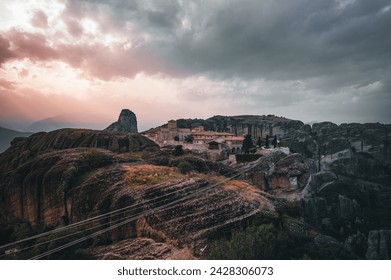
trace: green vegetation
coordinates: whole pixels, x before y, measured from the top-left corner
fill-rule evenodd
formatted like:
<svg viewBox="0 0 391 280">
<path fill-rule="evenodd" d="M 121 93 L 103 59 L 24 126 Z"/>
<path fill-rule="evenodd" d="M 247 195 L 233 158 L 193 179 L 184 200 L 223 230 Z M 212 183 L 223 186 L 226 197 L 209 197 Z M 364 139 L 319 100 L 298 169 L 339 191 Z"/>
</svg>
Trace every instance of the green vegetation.
<svg viewBox="0 0 391 280">
<path fill-rule="evenodd" d="M 82 232 L 78 228 L 74 229 L 70 229 L 55 233 L 50 234 L 34 239 L 20 243 L 0 251 L 1 259 L 15 259 L 19 260 L 24 259 L 28 259 L 39 255 L 60 247 L 71 242 L 87 236 L 91 232 Z M 4 227 L 5 223 L 0 221 L 0 235 L 6 233 L 8 234 L 7 238 L 1 240 L 1 245 L 3 245 L 30 237 L 41 233 L 48 232 L 54 229 L 53 227 L 46 227 L 43 229 L 39 229 L 33 230 L 29 222 L 19 220 L 14 222 L 12 226 Z M 53 253 L 42 259 L 85 259 L 82 249 L 89 247 L 92 241 L 90 238 L 81 242 L 74 246 Z"/>
<path fill-rule="evenodd" d="M 179 156 L 184 154 L 183 147 L 182 145 L 176 145 L 175 147 L 174 154 L 175 156 Z"/>
<path fill-rule="evenodd" d="M 273 147 L 276 148 L 278 141 L 277 142 L 277 137 L 278 136 L 274 135 L 272 142 Z"/>
<path fill-rule="evenodd" d="M 243 141 L 242 150 L 247 154 L 248 154 L 250 150 L 253 146 L 253 143 L 252 138 L 250 134 L 249 134 L 247 135 L 246 135 Z"/>
<path fill-rule="evenodd" d="M 82 232 L 78 229 L 69 229 L 59 233 L 55 233 L 36 239 L 34 247 L 30 251 L 24 254 L 29 254 L 33 257 L 42 254 L 60 247 L 73 241 L 83 238 L 91 233 L 88 232 Z M 88 239 L 75 245 L 67 248 L 58 252 L 53 253 L 43 259 L 60 259 L 64 260 L 73 259 L 83 259 L 87 258 L 83 254 L 83 250 L 81 249 L 88 248 L 92 243 L 92 239 Z"/>
<path fill-rule="evenodd" d="M 286 234 L 278 230 L 271 224 L 265 224 L 258 226 L 251 226 L 242 231 L 237 231 L 233 233 L 230 240 L 223 240 L 216 243 L 209 256 L 210 259 L 224 259 L 233 260 L 256 259 L 286 259 L 288 255 L 292 255 L 290 251 L 293 249 L 294 245 L 292 241 L 288 238 Z"/>
<path fill-rule="evenodd" d="M 259 135 L 257 141 L 257 145 L 260 149 L 262 145 L 262 140 L 260 136 Z"/>
<path fill-rule="evenodd" d="M 186 161 L 185 161 L 178 163 L 178 167 L 179 171 L 183 174 L 186 174 L 190 172 L 190 171 L 194 169 L 193 165 L 190 163 Z"/>
<path fill-rule="evenodd" d="M 78 186 L 94 174 L 99 171 L 99 168 L 103 167 L 111 163 L 110 158 L 103 152 L 97 149 L 93 148 L 85 152 L 81 158 L 81 162 L 77 166 L 73 166 L 68 169 L 64 174 L 64 178 L 68 178 L 70 182 L 70 186 L 73 187 Z"/>
<path fill-rule="evenodd" d="M 212 245 L 207 258 L 212 259 L 244 260 L 249 259 L 356 259 L 357 257 L 348 251 L 331 237 L 319 235 L 310 229 L 307 233 L 294 230 L 300 227 L 301 222 L 285 214 L 276 219 L 259 214 L 252 219 L 249 226 L 234 231 L 230 236 L 219 239 Z"/>
<path fill-rule="evenodd" d="M 91 170 L 95 168 L 100 167 L 106 164 L 107 162 L 107 156 L 102 152 L 95 149 L 91 149 L 85 153 L 83 158 L 84 160 L 84 162 L 89 168 Z"/>
</svg>

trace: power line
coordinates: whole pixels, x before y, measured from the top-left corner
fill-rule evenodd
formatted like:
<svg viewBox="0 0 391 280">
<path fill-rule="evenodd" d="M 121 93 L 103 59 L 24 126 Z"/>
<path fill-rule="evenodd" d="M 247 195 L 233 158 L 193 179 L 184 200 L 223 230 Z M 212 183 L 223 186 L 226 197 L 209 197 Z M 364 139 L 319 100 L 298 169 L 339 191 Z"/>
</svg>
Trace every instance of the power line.
<svg viewBox="0 0 391 280">
<path fill-rule="evenodd" d="M 179 189 L 174 191 L 148 200 L 144 200 L 140 202 L 118 209 L 109 212 L 104 214 L 99 215 L 65 226 L 46 232 L 42 233 L 26 238 L 0 246 L 0 249 L 4 249 L 4 248 L 19 244 L 30 240 L 49 235 L 63 231 L 92 222 L 98 221 L 105 218 L 110 215 L 114 214 L 114 216 L 118 215 L 123 214 L 122 211 L 131 211 L 130 209 L 140 206 L 144 205 L 147 203 L 157 200 L 158 202 L 161 198 L 176 194 L 177 193 L 183 192 L 194 187 L 190 186 L 185 188 Z"/>
<path fill-rule="evenodd" d="M 123 217 L 116 220 L 112 220 L 104 224 L 101 224 L 97 226 L 90 228 L 89 228 L 76 232 L 60 237 L 53 239 L 37 244 L 35 244 L 31 246 L 20 249 L 18 249 L 18 252 L 24 251 L 32 248 L 35 247 L 57 240 L 78 234 L 82 232 L 88 231 L 94 229 L 110 224 L 114 222 L 122 221 L 123 220 L 129 218 L 129 217 L 123 218 L 125 217 Z M 132 210 L 126 210 L 126 211 L 114 214 L 115 215 L 110 216 L 110 217 L 127 214 L 129 212 L 134 211 Z M 83 225 L 87 224 L 91 222 L 95 222 L 107 217 L 100 217 L 102 218 L 92 221 L 90 221 L 84 224 Z M 165 201 L 163 200 L 152 203 L 152 205 Z M 54 234 L 58 233 L 59 232 L 54 232 L 52 231 L 49 233 Z M 7 254 L 2 254 L 4 255 L 0 255 L 1 258 Z M 67 228 L 62 231 L 64 231 L 72 228 Z M 77 225 L 82 227 L 82 224 Z M 185 189 L 181 189 L 182 192 Z M 193 187 L 189 187 L 187 188 L 191 188 Z M 152 206 L 150 205 L 148 204 L 148 206 Z M 145 205 L 140 205 L 143 206 Z"/>
<path fill-rule="evenodd" d="M 55 234 L 64 231 L 72 229 L 72 228 L 82 226 L 86 224 L 99 221 L 106 218 L 109 216 L 111 217 L 120 215 L 125 214 L 132 211 L 137 211 L 137 207 L 141 207 L 148 203 L 155 201 L 155 202 L 151 204 L 156 204 L 165 200 L 161 198 L 167 197 L 174 194 L 188 190 L 193 188 L 193 186 L 188 186 L 188 187 L 177 190 L 154 198 L 149 200 L 144 200 L 135 204 L 111 211 L 107 213 L 86 219 L 63 227 L 39 234 L 26 238 L 4 245 L 0 246 L 0 249 L 2 249 L 15 245 L 31 240 L 35 239 L 49 235 Z"/>
<path fill-rule="evenodd" d="M 92 222 L 98 221 L 105 218 L 110 215 L 114 214 L 114 216 L 126 213 L 126 212 L 131 211 L 130 209 L 134 208 L 141 205 L 157 200 L 157 201 L 164 197 L 166 197 L 192 188 L 192 186 L 183 188 L 163 195 L 149 200 L 144 200 L 135 204 L 111 211 L 107 213 L 99 215 L 65 226 L 46 232 L 42 233 L 26 238 L 0 246 L 0 249 L 2 249 L 25 242 L 30 240 L 49 235 L 63 231 Z M 225 175 L 236 173 L 233 177 L 238 177 L 241 173 L 236 170 L 234 170 Z M 253 165 L 246 169 L 249 169 L 255 166 L 259 160 L 256 161 L 251 164 Z M 241 167 L 244 168 L 246 167 Z"/>
<path fill-rule="evenodd" d="M 202 191 L 207 191 L 214 187 L 224 183 L 231 180 L 238 176 L 237 175 L 217 183 L 213 184 L 205 188 L 206 189 L 199 190 L 189 195 L 161 206 L 146 211 L 134 217 L 132 217 L 122 222 L 116 224 L 105 229 L 99 231 L 90 235 L 68 243 L 56 248 L 48 251 L 29 259 L 39 259 L 47 256 L 51 254 L 59 251 L 79 243 L 96 236 L 116 228 L 138 219 L 154 212 L 176 204 L 196 195 Z M 239 175 L 254 167 L 250 165 L 250 167 L 243 171 L 238 174 Z"/>
</svg>

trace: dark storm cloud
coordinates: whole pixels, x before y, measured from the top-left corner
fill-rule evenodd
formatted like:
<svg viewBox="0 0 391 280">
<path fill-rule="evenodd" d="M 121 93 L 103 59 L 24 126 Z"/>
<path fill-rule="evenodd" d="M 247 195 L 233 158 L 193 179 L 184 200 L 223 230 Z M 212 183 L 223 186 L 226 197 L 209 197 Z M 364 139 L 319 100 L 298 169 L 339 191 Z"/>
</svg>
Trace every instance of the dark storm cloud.
<svg viewBox="0 0 391 280">
<path fill-rule="evenodd" d="M 113 1 L 108 5 L 106 1 L 92 1 L 68 1 L 69 10 L 77 14 L 90 9 L 99 10 L 95 4 L 100 3 L 100 9 L 110 10 L 111 18 L 109 22 L 119 29 L 129 23 L 140 32 L 150 34 L 152 38 L 148 43 L 149 47 L 154 49 L 173 64 L 173 67 L 179 67 L 188 74 L 206 74 L 217 79 L 226 79 L 237 77 L 247 80 L 262 78 L 270 80 L 298 80 L 311 79 L 320 80 L 325 90 L 330 90 L 354 84 L 368 84 L 375 81 L 387 80 L 390 72 L 391 48 L 391 37 L 388 30 L 391 25 L 390 0 L 369 1 L 365 0 L 347 1 L 302 0 L 288 1 L 263 0 L 225 1 Z"/>
<path fill-rule="evenodd" d="M 175 44 L 175 48 L 171 55 L 176 62 L 189 67 L 196 72 L 209 72 L 221 77 L 239 76 L 245 79 L 251 79 L 262 77 L 275 80 L 296 79 L 303 79 L 321 76 L 338 77 L 338 73 L 354 72 L 367 74 L 373 70 L 388 71 L 389 67 L 391 43 L 388 28 L 391 24 L 391 11 L 381 12 L 389 1 L 376 1 L 370 7 L 367 1 L 357 1 L 342 10 L 338 9 L 336 4 L 330 1 L 312 1 L 283 1 L 241 1 L 225 5 L 205 16 L 207 23 L 203 26 L 194 27 L 183 35 Z M 359 74 L 356 80 L 361 80 L 363 75 Z M 351 77 L 347 83 L 356 81 L 351 81 L 356 77 Z"/>
<path fill-rule="evenodd" d="M 100 31 L 118 33 L 127 37 L 133 47 L 109 54 L 105 47 L 57 45 L 54 52 L 40 35 L 30 34 L 10 37 L 12 45 L 0 35 L 0 65 L 16 56 L 15 49 L 34 59 L 61 59 L 76 67 L 82 66 L 87 69 L 89 74 L 108 81 L 119 76 L 131 78 L 141 72 L 166 78 L 206 77 L 183 90 L 178 98 L 190 102 L 208 101 L 234 104 L 237 111 L 247 112 L 247 108 L 255 108 L 250 113 L 258 113 L 257 108 L 281 109 L 280 114 L 286 110 L 317 113 L 324 119 L 362 121 L 369 118 L 363 115 L 371 114 L 371 120 L 391 122 L 391 117 L 388 112 L 391 105 L 391 36 L 389 31 L 391 24 L 391 0 L 289 0 L 198 1 L 98 0 L 64 0 L 65 8 L 62 18 L 65 22 L 68 33 L 77 38 L 84 33 L 81 23 L 82 19 L 89 18 L 97 22 Z M 309 117 L 309 121 L 320 118 Z M 84 58 L 87 51 L 90 57 Z"/>
</svg>

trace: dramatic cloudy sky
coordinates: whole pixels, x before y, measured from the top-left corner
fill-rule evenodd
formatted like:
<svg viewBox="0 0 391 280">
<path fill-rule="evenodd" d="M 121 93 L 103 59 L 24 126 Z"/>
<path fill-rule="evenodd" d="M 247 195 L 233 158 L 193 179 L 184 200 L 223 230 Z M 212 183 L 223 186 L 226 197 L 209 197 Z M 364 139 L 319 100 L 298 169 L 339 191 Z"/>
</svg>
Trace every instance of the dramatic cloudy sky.
<svg viewBox="0 0 391 280">
<path fill-rule="evenodd" d="M 129 108 L 137 114 L 141 130 L 161 124 L 172 118 L 205 118 L 215 115 L 260 114 L 273 114 L 301 120 L 305 122 L 327 120 L 338 122 L 391 122 L 391 0 L 298 0 L 184 1 L 114 0 L 110 1 L 76 0 L 6 0 L 0 2 L 0 124 L 30 122 L 54 116 L 71 116 L 94 120 L 103 127 L 116 119 L 121 108 Z"/>
</svg>

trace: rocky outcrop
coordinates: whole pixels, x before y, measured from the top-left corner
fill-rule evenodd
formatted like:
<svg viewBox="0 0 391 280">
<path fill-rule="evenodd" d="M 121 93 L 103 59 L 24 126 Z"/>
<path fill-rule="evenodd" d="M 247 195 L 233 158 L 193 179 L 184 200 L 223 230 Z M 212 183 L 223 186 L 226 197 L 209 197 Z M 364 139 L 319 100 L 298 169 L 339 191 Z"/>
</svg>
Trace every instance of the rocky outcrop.
<svg viewBox="0 0 391 280">
<path fill-rule="evenodd" d="M 361 208 L 360 206 L 355 199 L 350 199 L 341 195 L 339 195 L 339 217 L 343 219 L 348 220 L 354 219 L 361 216 L 360 213 Z"/>
<path fill-rule="evenodd" d="M 114 133 L 81 129 L 63 129 L 57 131 L 37 133 L 27 138 L 14 139 L 10 148 L 0 155 L 0 208 L 6 217 L 28 220 L 33 225 L 46 224 L 58 225 L 69 222 L 69 210 L 66 206 L 68 191 L 77 184 L 77 180 L 94 169 L 125 161 L 132 161 L 131 157 L 127 159 L 112 152 L 119 152 L 134 151 L 155 152 L 159 150 L 157 145 L 143 136 L 123 133 Z"/>
<path fill-rule="evenodd" d="M 316 197 L 312 198 L 306 198 L 302 199 L 303 205 L 304 220 L 311 225 L 319 230 L 323 224 L 327 224 L 329 222 L 324 218 L 328 217 L 327 204 L 326 200 L 324 198 L 320 197 Z"/>
<path fill-rule="evenodd" d="M 300 199 L 300 194 L 302 189 L 307 183 L 311 170 L 312 161 L 306 159 L 299 153 L 288 155 L 277 149 L 269 154 L 262 157 L 255 162 L 251 163 L 253 167 L 244 173 L 241 178 L 250 182 L 261 189 L 266 191 L 275 196 L 280 198 L 284 198 L 292 201 Z"/>
<path fill-rule="evenodd" d="M 179 249 L 171 245 L 161 242 L 157 242 L 152 239 L 146 238 L 136 238 L 132 239 L 128 239 L 112 244 L 104 246 L 100 246 L 86 250 L 85 254 L 91 259 L 114 260 L 154 260 L 158 259 L 163 260 L 184 260 L 195 259 L 194 257 L 188 249 Z"/>
<path fill-rule="evenodd" d="M 366 254 L 366 258 L 372 260 L 389 260 L 391 257 L 391 230 L 376 230 L 370 232 L 368 238 L 368 248 Z"/>
<path fill-rule="evenodd" d="M 136 116 L 133 112 L 128 109 L 122 109 L 122 110 L 119 116 L 118 121 L 113 123 L 104 130 L 108 131 L 121 132 L 138 133 L 137 124 L 137 120 Z"/>
<path fill-rule="evenodd" d="M 323 123 L 312 126 L 276 117 L 265 116 L 265 127 L 258 126 L 261 117 L 242 116 L 232 117 L 215 116 L 206 122 L 215 130 L 219 130 L 265 134 L 279 133 L 295 153 L 287 154 L 281 148 L 263 150 L 260 158 L 250 163 L 231 165 L 208 161 L 205 156 L 187 151 L 182 155 L 174 156 L 171 151 L 161 151 L 156 144 L 141 135 L 125 132 L 64 129 L 47 133 L 38 133 L 26 138 L 15 138 L 9 149 L 0 155 L 0 236 L 7 236 L 7 243 L 16 239 L 12 234 L 18 231 L 17 220 L 25 223 L 36 232 L 78 223 L 93 217 L 99 218 L 76 226 L 77 230 L 87 235 L 106 228 L 111 229 L 89 239 L 85 253 L 92 258 L 107 259 L 182 259 L 205 258 L 216 240 L 233 236 L 233 230 L 255 234 L 257 228 L 270 228 L 276 244 L 294 244 L 292 258 L 353 258 L 386 259 L 390 257 L 391 199 L 391 170 L 388 160 L 388 126 L 378 124 L 352 125 L 337 125 L 330 123 Z M 177 166 L 186 160 L 193 168 L 191 173 L 181 174 Z"/>
<path fill-rule="evenodd" d="M 321 150 L 321 154 L 326 155 L 331 155 L 352 147 L 358 152 L 365 152 L 370 154 L 377 159 L 385 161 L 391 161 L 390 153 L 391 133 L 391 126 L 378 123 L 370 123 L 362 124 L 354 123 L 337 125 L 329 122 L 324 122 L 322 123 L 317 123 L 312 126 L 311 135 L 317 139 L 315 140 L 319 143 Z"/>
<path fill-rule="evenodd" d="M 348 153 L 348 156 L 334 159 L 324 162 L 324 170 L 329 170 L 337 174 L 361 179 L 364 180 L 388 185 L 391 187 L 390 183 L 391 181 L 391 165 L 384 162 L 373 157 L 371 154 L 363 152 L 356 153 Z"/>
<path fill-rule="evenodd" d="M 114 152 L 120 153 L 132 151 L 158 151 L 159 147 L 152 141 L 142 135 L 126 133 L 101 131 L 82 129 L 62 129 L 50 132 L 42 132 L 34 134 L 27 138 L 16 138 L 11 143 L 11 147 L 0 155 L 0 170 L 4 171 L 8 169 L 14 169 L 22 164 L 38 155 L 47 151 L 58 150 L 64 150 L 76 148 L 95 148 L 108 150 Z"/>
<path fill-rule="evenodd" d="M 131 238 L 152 238 L 155 242 L 142 245 L 145 250 L 153 249 L 152 253 L 141 256 L 134 252 L 128 252 L 130 257 L 141 258 L 169 258 L 172 252 L 187 247 L 192 257 L 201 255 L 203 250 L 211 241 L 227 234 L 233 229 L 244 225 L 259 212 L 271 219 L 277 219 L 278 215 L 273 204 L 264 193 L 245 183 L 235 181 L 216 184 L 221 178 L 211 176 L 209 180 L 195 176 L 188 177 L 179 173 L 176 168 L 149 166 L 132 163 L 131 154 L 127 164 L 123 155 L 118 155 L 108 150 L 83 148 L 72 149 L 44 151 L 22 163 L 12 170 L 2 173 L 0 185 L 1 194 L 0 209 L 7 222 L 16 219 L 28 221 L 36 230 L 45 227 L 57 227 L 75 223 L 113 211 L 120 210 L 95 221 L 82 225 L 77 229 L 83 231 L 92 228 L 101 229 L 116 225 L 126 219 L 131 219 L 126 224 L 97 236 L 94 240 L 94 245 L 103 245 Z M 94 255 L 104 258 L 116 258 L 112 255 L 104 257 L 97 251 Z"/>
<path fill-rule="evenodd" d="M 341 169 L 341 174 L 336 175 L 334 172 L 326 171 L 312 174 L 307 185 L 302 192 L 302 200 L 304 220 L 323 233 L 343 241 L 346 247 L 359 256 L 363 258 L 385 258 L 384 245 L 380 251 L 380 245 L 375 245 L 381 243 L 387 238 L 379 234 L 375 233 L 368 233 L 373 229 L 380 228 L 386 228 L 391 226 L 390 218 L 391 208 L 391 189 L 389 186 L 356 178 L 357 177 L 342 175 L 345 169 Z M 369 234 L 367 251 L 366 237 Z M 349 165 L 344 167 L 350 169 Z"/>
<path fill-rule="evenodd" d="M 318 154 L 319 145 L 312 136 L 308 133 L 302 130 L 290 130 L 283 138 L 283 140 L 281 144 L 290 148 L 292 152 L 301 154 L 307 158 L 315 158 L 319 155 Z"/>
<path fill-rule="evenodd" d="M 276 135 L 281 137 L 287 133 L 288 131 L 301 129 L 304 125 L 301 121 L 288 119 L 283 117 L 279 117 L 274 115 L 261 115 L 263 116 L 253 115 L 225 116 L 217 115 L 205 120 L 203 119 L 178 119 L 177 122 L 178 128 L 194 128 L 199 126 L 203 126 L 205 130 L 225 132 L 230 132 L 236 135 L 243 135 L 250 134 L 255 141 L 259 137 L 264 139 L 267 135 L 271 136 Z M 146 133 L 155 131 L 152 128 L 151 130 L 146 132 Z"/>
<path fill-rule="evenodd" d="M 332 172 L 328 171 L 322 171 L 324 172 L 320 172 L 312 174 L 311 175 L 307 184 L 303 190 L 302 193 L 302 197 L 305 198 L 311 198 L 317 195 L 318 191 L 320 191 L 328 184 L 337 180 L 337 176 Z"/>
</svg>

